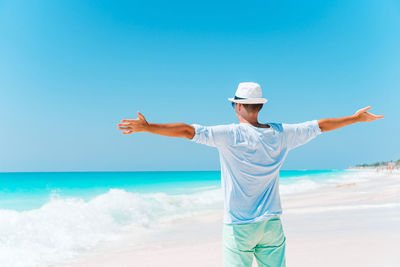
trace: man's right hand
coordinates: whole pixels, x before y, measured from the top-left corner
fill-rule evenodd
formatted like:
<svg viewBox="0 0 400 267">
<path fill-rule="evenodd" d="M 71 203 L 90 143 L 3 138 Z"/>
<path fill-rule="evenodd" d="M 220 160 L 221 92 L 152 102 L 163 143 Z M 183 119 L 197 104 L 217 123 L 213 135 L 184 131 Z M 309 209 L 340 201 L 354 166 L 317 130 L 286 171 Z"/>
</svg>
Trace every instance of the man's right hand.
<svg viewBox="0 0 400 267">
<path fill-rule="evenodd" d="M 359 122 L 367 122 L 376 120 L 380 119 L 384 117 L 383 115 L 375 115 L 366 111 L 371 108 L 371 106 L 367 106 L 367 107 L 361 109 L 357 111 L 354 115 L 346 117 L 336 118 L 331 118 L 318 120 L 319 126 L 322 132 L 323 131 L 329 131 L 341 128 L 348 125 Z"/>
<path fill-rule="evenodd" d="M 372 106 L 367 106 L 367 107 L 360 109 L 353 115 L 357 121 L 358 122 L 366 122 L 373 121 L 379 119 L 384 118 L 384 115 L 377 115 L 367 112 L 371 107 Z"/>
</svg>

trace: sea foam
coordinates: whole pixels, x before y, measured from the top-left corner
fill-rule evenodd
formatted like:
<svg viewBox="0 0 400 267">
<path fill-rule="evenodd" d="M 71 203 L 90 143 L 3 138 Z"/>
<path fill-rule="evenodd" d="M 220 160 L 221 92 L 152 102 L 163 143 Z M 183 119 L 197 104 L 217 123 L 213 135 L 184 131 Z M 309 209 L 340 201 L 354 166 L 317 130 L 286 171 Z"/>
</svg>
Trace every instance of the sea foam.
<svg viewBox="0 0 400 267">
<path fill-rule="evenodd" d="M 206 210 L 218 208 L 222 209 L 223 202 L 221 189 L 210 190 L 192 194 L 170 195 L 163 193 L 153 193 L 145 194 L 133 193 L 118 189 L 111 189 L 106 193 L 98 196 L 87 202 L 78 198 L 61 198 L 55 194 L 42 208 L 26 211 L 0 210 L 0 266 L 47 266 L 75 256 L 92 248 L 101 241 L 113 240 L 120 238 L 125 234 L 143 229 L 151 229 L 162 223 L 167 223 L 179 218 L 187 217 Z"/>
</svg>

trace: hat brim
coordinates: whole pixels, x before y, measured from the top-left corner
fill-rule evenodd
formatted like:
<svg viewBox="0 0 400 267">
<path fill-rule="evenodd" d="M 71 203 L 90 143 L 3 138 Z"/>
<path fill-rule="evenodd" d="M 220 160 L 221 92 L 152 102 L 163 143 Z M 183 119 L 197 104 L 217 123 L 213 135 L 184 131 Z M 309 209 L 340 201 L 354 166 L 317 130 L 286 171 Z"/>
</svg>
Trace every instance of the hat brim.
<svg viewBox="0 0 400 267">
<path fill-rule="evenodd" d="M 248 104 L 263 104 L 267 102 L 268 100 L 264 98 L 254 98 L 240 99 L 228 98 L 228 100 L 235 103 Z"/>
</svg>

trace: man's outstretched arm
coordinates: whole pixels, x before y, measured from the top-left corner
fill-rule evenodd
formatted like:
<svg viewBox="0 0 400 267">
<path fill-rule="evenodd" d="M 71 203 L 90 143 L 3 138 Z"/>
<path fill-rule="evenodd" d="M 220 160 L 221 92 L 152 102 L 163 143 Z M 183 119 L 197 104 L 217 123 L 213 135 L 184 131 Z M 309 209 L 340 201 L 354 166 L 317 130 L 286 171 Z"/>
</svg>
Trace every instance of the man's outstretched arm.
<svg viewBox="0 0 400 267">
<path fill-rule="evenodd" d="M 138 118 L 136 119 L 127 119 L 123 120 L 117 125 L 123 134 L 129 134 L 137 132 L 144 132 L 166 136 L 173 137 L 180 137 L 185 138 L 192 139 L 195 134 L 195 130 L 193 126 L 183 123 L 172 123 L 164 124 L 148 123 L 143 115 L 139 111 L 137 112 Z"/>
<path fill-rule="evenodd" d="M 320 126 L 321 131 L 329 131 L 337 129 L 354 123 L 361 122 L 367 122 L 372 121 L 383 118 L 385 116 L 381 115 L 375 115 L 371 113 L 367 112 L 371 107 L 372 106 L 369 106 L 364 108 L 357 111 L 354 115 L 346 117 L 336 118 L 331 118 L 318 120 L 319 128 Z"/>
</svg>

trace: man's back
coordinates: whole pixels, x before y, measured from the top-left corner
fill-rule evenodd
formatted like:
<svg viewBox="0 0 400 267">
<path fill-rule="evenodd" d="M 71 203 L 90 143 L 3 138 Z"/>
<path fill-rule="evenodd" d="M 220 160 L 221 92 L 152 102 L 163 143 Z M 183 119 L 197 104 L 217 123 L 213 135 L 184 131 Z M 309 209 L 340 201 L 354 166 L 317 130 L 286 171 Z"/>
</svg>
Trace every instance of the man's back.
<svg viewBox="0 0 400 267">
<path fill-rule="evenodd" d="M 268 123 L 269 128 L 256 127 L 246 123 L 212 126 L 203 126 L 196 124 L 191 125 L 195 128 L 195 135 L 191 141 L 218 148 L 220 154 L 221 170 L 221 181 L 224 194 L 224 223 L 235 224 L 251 223 L 263 220 L 274 215 L 278 215 L 282 213 L 279 194 L 279 171 L 289 150 L 305 143 L 321 133 L 317 120 L 296 124 Z"/>
</svg>

